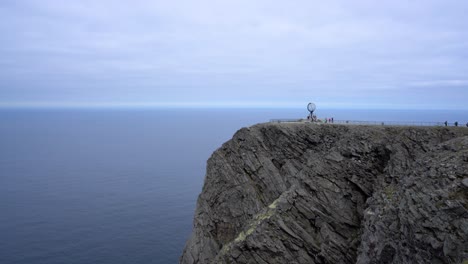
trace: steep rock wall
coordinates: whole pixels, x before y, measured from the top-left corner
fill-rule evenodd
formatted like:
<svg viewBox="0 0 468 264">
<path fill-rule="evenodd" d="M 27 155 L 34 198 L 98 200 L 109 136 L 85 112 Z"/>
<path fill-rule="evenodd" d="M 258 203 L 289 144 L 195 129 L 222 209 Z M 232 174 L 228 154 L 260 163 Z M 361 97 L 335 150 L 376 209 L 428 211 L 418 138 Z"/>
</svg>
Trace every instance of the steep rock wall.
<svg viewBox="0 0 468 264">
<path fill-rule="evenodd" d="M 208 162 L 204 186 L 197 203 L 194 221 L 194 229 L 181 258 L 182 264 L 203 263 L 428 263 L 460 263 L 468 258 L 466 238 L 468 234 L 467 203 L 468 188 L 462 183 L 468 176 L 468 128 L 432 128 L 328 125 L 316 125 L 308 123 L 275 124 L 269 123 L 242 129 L 212 155 Z"/>
</svg>

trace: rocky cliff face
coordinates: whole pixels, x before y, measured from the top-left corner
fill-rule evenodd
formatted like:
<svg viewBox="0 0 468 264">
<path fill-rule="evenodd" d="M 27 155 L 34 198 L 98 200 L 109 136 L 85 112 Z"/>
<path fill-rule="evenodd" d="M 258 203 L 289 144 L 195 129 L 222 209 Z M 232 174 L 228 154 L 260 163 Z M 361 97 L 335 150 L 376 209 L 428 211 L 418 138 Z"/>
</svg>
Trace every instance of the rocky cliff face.
<svg viewBox="0 0 468 264">
<path fill-rule="evenodd" d="M 468 128 L 433 128 L 326 125 L 315 125 L 308 123 L 273 124 L 267 123 L 239 130 L 234 137 L 215 152 L 208 161 L 207 172 L 203 190 L 199 197 L 194 222 L 194 229 L 181 258 L 182 264 L 203 263 L 437 263 L 461 263 L 468 259 Z"/>
</svg>

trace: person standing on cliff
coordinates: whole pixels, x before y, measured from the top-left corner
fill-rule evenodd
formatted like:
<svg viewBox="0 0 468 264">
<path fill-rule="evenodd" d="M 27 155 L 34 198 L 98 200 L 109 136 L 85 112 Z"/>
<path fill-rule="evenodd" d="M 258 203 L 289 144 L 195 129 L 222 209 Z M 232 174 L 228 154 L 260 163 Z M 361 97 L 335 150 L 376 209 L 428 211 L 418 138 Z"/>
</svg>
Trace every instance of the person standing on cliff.
<svg viewBox="0 0 468 264">
<path fill-rule="evenodd" d="M 456 126 L 454 127 L 458 127 L 458 121 L 455 121 L 454 125 Z"/>
<path fill-rule="evenodd" d="M 446 120 L 444 123 L 446 127 L 448 126 L 448 122 Z"/>
</svg>

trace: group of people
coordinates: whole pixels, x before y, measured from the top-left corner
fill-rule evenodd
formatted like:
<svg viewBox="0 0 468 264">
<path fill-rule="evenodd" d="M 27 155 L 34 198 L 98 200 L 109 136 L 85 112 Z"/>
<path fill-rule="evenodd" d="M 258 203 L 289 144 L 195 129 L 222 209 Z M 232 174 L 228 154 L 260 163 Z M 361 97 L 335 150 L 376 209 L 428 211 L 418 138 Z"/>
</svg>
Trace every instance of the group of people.
<svg viewBox="0 0 468 264">
<path fill-rule="evenodd" d="M 309 115 L 307 116 L 307 120 L 314 122 L 317 122 L 318 120 L 316 115 L 311 115 L 313 116 Z"/>
<path fill-rule="evenodd" d="M 334 123 L 334 119 L 333 117 L 329 118 L 325 118 L 323 121 L 318 119 L 316 115 L 308 115 L 307 118 L 308 121 L 316 122 L 333 123 Z"/>
<path fill-rule="evenodd" d="M 458 121 L 455 121 L 454 124 L 454 126 L 458 127 L 459 124 Z M 448 126 L 448 121 L 446 121 L 444 122 L 445 126 Z M 468 121 L 466 124 L 466 127 L 468 127 Z"/>
</svg>

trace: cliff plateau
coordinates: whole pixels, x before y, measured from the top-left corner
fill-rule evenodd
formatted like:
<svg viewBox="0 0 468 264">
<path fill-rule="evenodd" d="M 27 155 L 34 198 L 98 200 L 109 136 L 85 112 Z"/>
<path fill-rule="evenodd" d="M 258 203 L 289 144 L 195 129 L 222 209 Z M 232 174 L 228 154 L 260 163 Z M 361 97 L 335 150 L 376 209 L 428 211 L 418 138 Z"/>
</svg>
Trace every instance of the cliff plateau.
<svg viewBox="0 0 468 264">
<path fill-rule="evenodd" d="M 307 123 L 266 123 L 239 130 L 231 139 L 214 152 L 208 161 L 204 187 L 198 199 L 194 220 L 193 234 L 187 243 L 180 261 L 181 264 L 230 263 L 464 263 L 468 258 L 468 129 L 459 127 L 414 127 L 323 125 Z"/>
</svg>

